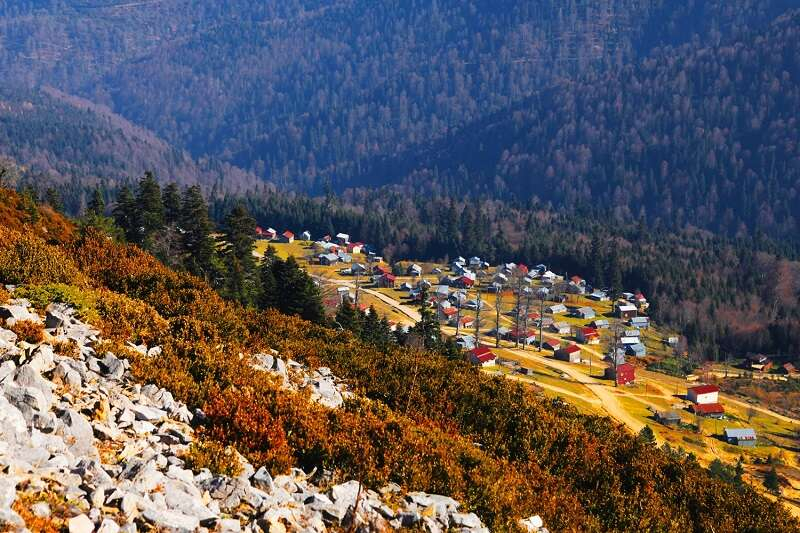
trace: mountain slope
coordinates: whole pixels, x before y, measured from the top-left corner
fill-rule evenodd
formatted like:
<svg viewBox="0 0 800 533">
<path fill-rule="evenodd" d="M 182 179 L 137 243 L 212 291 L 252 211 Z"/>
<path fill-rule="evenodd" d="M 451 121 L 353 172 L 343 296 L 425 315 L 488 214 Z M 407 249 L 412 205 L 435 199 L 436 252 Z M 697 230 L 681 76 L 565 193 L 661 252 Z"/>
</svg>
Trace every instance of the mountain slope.
<svg viewBox="0 0 800 533">
<path fill-rule="evenodd" d="M 49 84 L 104 105 L 198 157 L 213 156 L 286 186 L 317 191 L 328 181 L 341 188 L 350 185 L 372 157 L 390 155 L 420 143 L 432 142 L 492 113 L 506 109 L 558 80 L 635 61 L 659 43 L 680 44 L 696 33 L 701 41 L 759 26 L 785 8 L 791 0 L 682 2 L 617 0 L 599 2 L 446 0 L 382 1 L 298 0 L 287 2 L 244 0 L 216 3 L 191 0 L 127 3 L 98 1 L 18 1 L 0 8 L 0 66 L 16 79 Z"/>
<path fill-rule="evenodd" d="M 475 193 L 552 202 L 555 206 L 614 214 L 618 220 L 644 220 L 681 227 L 688 223 L 727 234 L 763 232 L 784 238 L 795 238 L 800 218 L 800 142 L 797 118 L 800 113 L 800 11 L 783 16 L 763 32 L 749 32 L 739 38 L 712 46 L 698 44 L 660 50 L 640 63 L 557 85 L 506 111 L 468 127 L 431 148 L 423 145 L 369 168 L 358 183 L 371 184 L 374 176 L 432 191 L 461 194 L 465 189 Z"/>
<path fill-rule="evenodd" d="M 41 187 L 46 182 L 61 185 L 79 183 L 90 185 L 102 181 L 112 188 L 115 183 L 138 178 L 145 171 L 154 171 L 162 180 L 183 183 L 199 183 L 209 188 L 216 185 L 219 190 L 240 193 L 259 185 L 260 181 L 253 175 L 226 164 L 212 161 L 195 161 L 185 152 L 171 146 L 150 132 L 134 125 L 106 109 L 75 97 L 71 97 L 51 88 L 36 91 L 5 86 L 0 89 L 0 155 L 9 157 L 25 168 L 32 181 Z"/>
</svg>

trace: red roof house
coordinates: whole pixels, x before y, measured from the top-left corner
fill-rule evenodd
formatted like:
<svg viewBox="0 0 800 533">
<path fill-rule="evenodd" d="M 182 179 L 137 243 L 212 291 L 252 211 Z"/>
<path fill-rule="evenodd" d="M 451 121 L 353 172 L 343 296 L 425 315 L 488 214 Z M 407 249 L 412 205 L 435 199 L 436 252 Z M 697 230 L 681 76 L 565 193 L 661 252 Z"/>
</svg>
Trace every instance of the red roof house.
<svg viewBox="0 0 800 533">
<path fill-rule="evenodd" d="M 628 363 L 617 364 L 616 371 L 612 365 L 605 369 L 604 376 L 608 379 L 616 380 L 617 385 L 623 385 L 635 381 L 635 367 Z"/>
<path fill-rule="evenodd" d="M 708 385 L 701 385 L 689 388 L 687 391 L 687 399 L 696 404 L 718 404 L 719 400 L 719 393 L 720 389 L 715 385 L 706 384 Z"/>
<path fill-rule="evenodd" d="M 295 237 L 294 233 L 288 230 L 286 230 L 282 235 L 282 242 L 288 243 L 292 243 L 294 241 Z"/>
<path fill-rule="evenodd" d="M 471 288 L 474 284 L 475 282 L 476 281 L 466 276 L 463 276 L 458 279 L 456 285 L 462 288 Z"/>
<path fill-rule="evenodd" d="M 380 286 L 387 288 L 394 288 L 396 280 L 396 276 L 390 273 L 387 273 L 382 275 L 379 281 Z"/>
<path fill-rule="evenodd" d="M 691 408 L 692 412 L 701 416 L 705 416 L 709 417 L 720 418 L 724 415 L 724 409 L 722 405 L 718 403 L 711 403 L 707 404 L 693 404 Z"/>
<path fill-rule="evenodd" d="M 588 327 L 578 328 L 577 335 L 578 341 L 584 344 L 598 344 L 600 341 L 600 337 L 599 332 L 594 328 Z"/>
<path fill-rule="evenodd" d="M 575 363 L 580 362 L 580 347 L 574 344 L 572 344 L 566 347 L 561 348 L 555 351 L 555 357 L 560 360 L 571 362 Z"/>
<path fill-rule="evenodd" d="M 481 346 L 474 349 L 469 352 L 469 360 L 472 364 L 483 367 L 495 365 L 496 357 L 489 347 Z"/>
</svg>

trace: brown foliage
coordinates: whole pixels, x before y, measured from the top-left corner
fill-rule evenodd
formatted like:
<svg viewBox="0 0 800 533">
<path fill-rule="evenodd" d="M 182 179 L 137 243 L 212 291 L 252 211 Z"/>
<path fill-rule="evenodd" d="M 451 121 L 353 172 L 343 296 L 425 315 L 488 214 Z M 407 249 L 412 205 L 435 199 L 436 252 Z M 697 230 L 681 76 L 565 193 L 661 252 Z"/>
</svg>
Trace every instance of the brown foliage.
<svg viewBox="0 0 800 533">
<path fill-rule="evenodd" d="M 242 465 L 237 456 L 234 449 L 212 440 L 206 440 L 202 442 L 195 442 L 191 444 L 188 451 L 183 457 L 186 467 L 194 470 L 207 469 L 213 473 L 233 477 L 238 476 L 242 471 Z"/>
<path fill-rule="evenodd" d="M 43 325 L 32 321 L 22 320 L 24 321 L 17 321 L 13 324 L 6 327 L 17 334 L 18 339 L 31 344 L 37 344 L 43 341 L 44 335 Z"/>
<path fill-rule="evenodd" d="M 13 284 L 31 284 L 62 283 L 82 286 L 86 284 L 85 278 L 77 268 L 64 249 L 58 246 L 47 244 L 43 239 L 28 232 L 20 232 L 0 226 L 0 283 Z"/>
</svg>

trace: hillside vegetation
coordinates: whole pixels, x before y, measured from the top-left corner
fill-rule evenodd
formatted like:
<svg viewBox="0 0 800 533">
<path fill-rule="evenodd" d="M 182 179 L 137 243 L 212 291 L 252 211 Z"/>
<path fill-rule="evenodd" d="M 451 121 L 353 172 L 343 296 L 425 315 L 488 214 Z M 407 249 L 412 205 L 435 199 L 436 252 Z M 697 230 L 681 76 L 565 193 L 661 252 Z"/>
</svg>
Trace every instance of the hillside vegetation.
<svg viewBox="0 0 800 533">
<path fill-rule="evenodd" d="M 18 196 L 5 190 L 0 197 L 4 218 L 0 230 L 0 283 L 24 284 L 28 295 L 47 290 L 47 301 L 57 296 L 92 314 L 117 353 L 125 353 L 124 342 L 130 340 L 163 347 L 163 353 L 153 359 L 130 353 L 134 376 L 170 389 L 177 399 L 204 410 L 209 420 L 202 430 L 207 438 L 236 445 L 250 460 L 280 472 L 292 465 L 327 468 L 371 486 L 393 480 L 407 488 L 449 494 L 480 514 L 493 530 L 514 530 L 518 519 L 537 512 L 553 530 L 775 531 L 795 531 L 800 527 L 778 504 L 772 503 L 748 488 L 738 488 L 714 479 L 690 457 L 669 455 L 630 435 L 607 419 L 582 415 L 558 401 L 547 400 L 516 384 L 487 376 L 461 362 L 410 349 L 369 347 L 346 334 L 271 312 L 259 312 L 225 301 L 199 279 L 172 271 L 136 247 L 119 245 L 90 229 L 81 234 L 43 232 L 53 222 L 28 227 Z M 352 402 L 335 411 L 298 401 L 262 374 L 243 371 L 240 354 L 272 349 L 300 361 L 328 365 L 371 400 Z M 47 288 L 57 283 L 73 286 L 71 290 Z"/>
</svg>

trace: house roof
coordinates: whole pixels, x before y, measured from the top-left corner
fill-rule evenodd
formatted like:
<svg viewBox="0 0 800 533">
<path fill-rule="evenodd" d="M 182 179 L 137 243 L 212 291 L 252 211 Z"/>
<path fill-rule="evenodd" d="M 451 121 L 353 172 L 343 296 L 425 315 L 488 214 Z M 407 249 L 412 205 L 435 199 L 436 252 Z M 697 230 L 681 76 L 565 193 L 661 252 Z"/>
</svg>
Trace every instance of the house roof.
<svg viewBox="0 0 800 533">
<path fill-rule="evenodd" d="M 442 313 L 446 316 L 452 316 L 457 314 L 458 313 L 458 309 L 454 307 L 448 307 L 442 309 Z"/>
<path fill-rule="evenodd" d="M 574 344 L 570 345 L 560 350 L 567 353 L 573 353 L 580 352 L 580 347 Z"/>
<path fill-rule="evenodd" d="M 396 280 L 396 276 L 390 273 L 384 273 L 383 276 L 387 281 L 394 281 Z"/>
<path fill-rule="evenodd" d="M 466 276 L 461 276 L 459 279 L 463 284 L 468 285 L 473 285 L 475 281 L 472 279 Z"/>
<path fill-rule="evenodd" d="M 756 440 L 756 434 L 754 429 L 750 428 L 725 428 L 724 431 L 726 438 L 734 438 L 738 440 Z"/>
<path fill-rule="evenodd" d="M 594 328 L 588 327 L 584 327 L 579 331 L 585 336 L 595 336 L 599 334 L 598 331 Z"/>
<path fill-rule="evenodd" d="M 459 321 L 461 325 L 463 325 L 474 322 L 474 319 L 471 317 L 461 317 L 460 321 Z"/>
<path fill-rule="evenodd" d="M 625 372 L 633 372 L 635 371 L 635 367 L 629 363 L 623 363 L 621 364 L 617 364 L 617 365 L 616 369 L 619 374 L 620 371 Z"/>
<path fill-rule="evenodd" d="M 294 238 L 295 236 L 295 234 L 289 230 L 287 230 L 281 235 L 287 238 Z"/>
<path fill-rule="evenodd" d="M 323 258 L 328 260 L 329 261 L 334 262 L 338 262 L 339 260 L 339 256 L 335 254 L 324 254 L 320 256 L 321 260 Z"/>
<path fill-rule="evenodd" d="M 617 304 L 617 309 L 620 311 L 625 312 L 636 311 L 636 307 L 632 305 L 628 304 Z"/>
<path fill-rule="evenodd" d="M 676 411 L 669 410 L 671 411 L 662 411 L 658 412 L 658 418 L 668 420 L 681 420 L 680 414 Z"/>
<path fill-rule="evenodd" d="M 494 360 L 496 357 L 493 353 L 489 348 L 484 346 L 480 346 L 470 351 L 471 356 L 475 359 L 482 363 Z"/>
<path fill-rule="evenodd" d="M 583 281 L 583 280 L 580 276 L 574 275 L 576 276 L 572 276 L 570 279 L 573 283 L 577 284 Z"/>
<path fill-rule="evenodd" d="M 718 392 L 720 391 L 719 387 L 715 385 L 705 384 L 707 385 L 701 385 L 689 388 L 687 392 L 693 392 L 696 394 L 704 394 Z"/>
<path fill-rule="evenodd" d="M 693 404 L 692 408 L 696 413 L 701 414 L 717 414 L 724 413 L 724 409 L 721 404 L 717 403 L 710 404 Z"/>
</svg>

